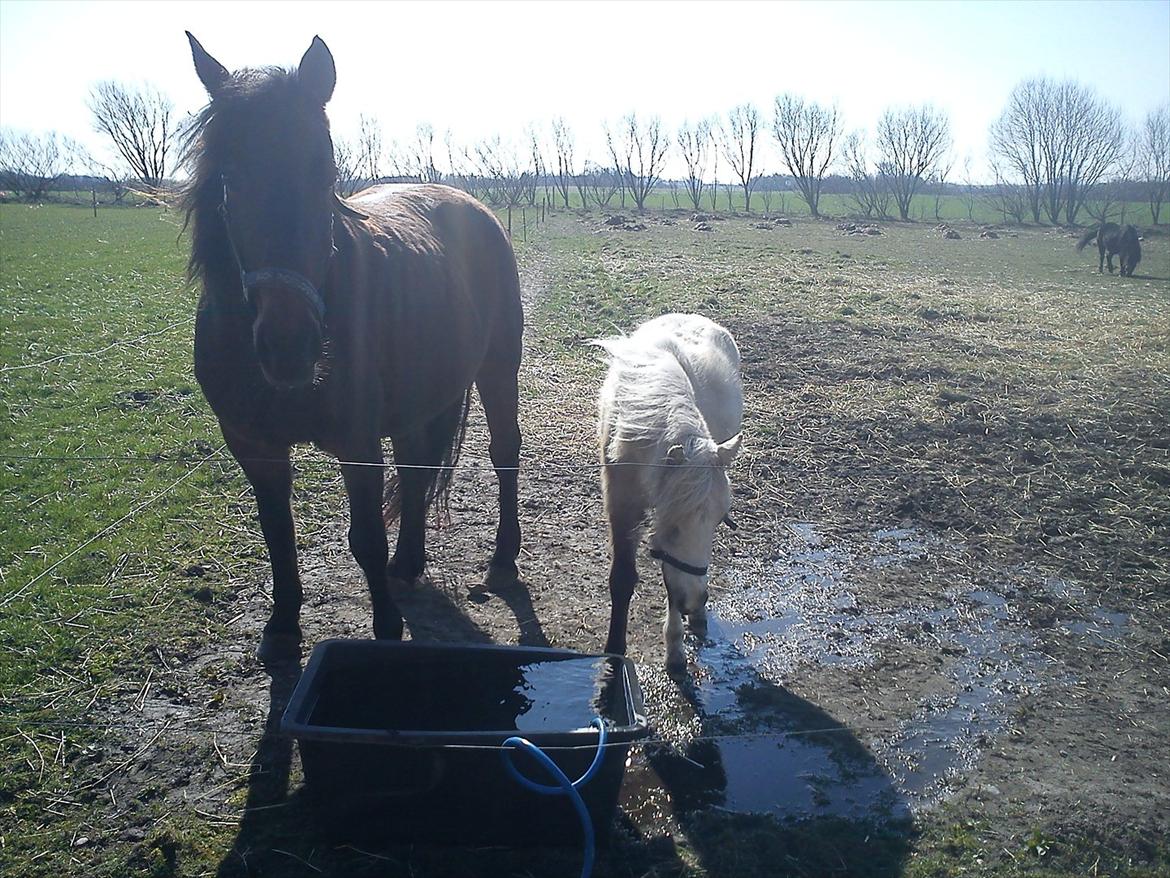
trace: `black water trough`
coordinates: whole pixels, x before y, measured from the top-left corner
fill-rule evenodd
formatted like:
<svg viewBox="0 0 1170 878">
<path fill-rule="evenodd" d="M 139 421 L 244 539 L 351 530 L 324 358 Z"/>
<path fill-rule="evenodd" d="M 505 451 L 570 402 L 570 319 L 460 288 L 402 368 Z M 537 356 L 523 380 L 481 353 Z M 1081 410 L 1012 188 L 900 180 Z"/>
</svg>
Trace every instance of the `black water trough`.
<svg viewBox="0 0 1170 878">
<path fill-rule="evenodd" d="M 581 654 L 569 650 L 487 645 L 450 645 L 368 640 L 329 640 L 317 645 L 284 713 L 280 729 L 298 741 L 308 793 L 315 799 L 321 819 L 333 836 L 356 840 L 523 846 L 581 844 L 582 830 L 572 804 L 566 796 L 545 796 L 525 789 L 507 772 L 500 749 L 507 738 L 518 734 L 544 750 L 572 781 L 583 775 L 595 757 L 598 731 L 589 724 L 598 715 L 605 721 L 608 737 L 606 754 L 595 776 L 579 789 L 601 843 L 612 824 L 630 743 L 648 734 L 642 698 L 632 663 L 622 656 Z M 531 755 L 512 750 L 512 762 L 526 777 L 543 784 L 555 783 Z"/>
</svg>

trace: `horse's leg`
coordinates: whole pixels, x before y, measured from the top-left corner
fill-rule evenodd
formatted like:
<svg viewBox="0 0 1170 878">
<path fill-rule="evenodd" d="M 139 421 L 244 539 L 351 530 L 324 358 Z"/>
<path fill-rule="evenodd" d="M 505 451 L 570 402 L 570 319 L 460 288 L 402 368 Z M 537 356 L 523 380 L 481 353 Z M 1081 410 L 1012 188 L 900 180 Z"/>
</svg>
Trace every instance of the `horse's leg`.
<svg viewBox="0 0 1170 878">
<path fill-rule="evenodd" d="M 485 583 L 489 588 L 497 588 L 514 582 L 518 576 L 516 561 L 520 549 L 521 533 L 518 517 L 518 471 L 521 434 L 518 424 L 518 392 L 516 368 L 510 364 L 500 367 L 493 365 L 482 370 L 476 382 L 488 424 L 490 436 L 489 452 L 498 480 L 498 511 L 499 517 L 494 550 Z"/>
<path fill-rule="evenodd" d="M 440 465 L 455 436 L 465 406 L 461 397 L 457 402 L 420 428 L 392 439 L 399 480 L 400 504 L 399 532 L 395 551 L 387 569 L 389 576 L 407 582 L 412 582 L 424 572 L 426 564 L 425 537 L 426 495 L 435 479 L 440 477 L 435 468 Z"/>
<path fill-rule="evenodd" d="M 636 498 L 628 488 L 623 489 L 620 484 L 622 476 L 607 467 L 602 472 L 604 502 L 610 530 L 611 564 L 609 576 L 609 587 L 611 599 L 611 616 L 605 652 L 624 654 L 626 650 L 629 605 L 637 583 L 636 554 L 640 523 L 645 513 L 645 505 Z"/>
<path fill-rule="evenodd" d="M 1105 260 L 1106 247 L 1103 236 L 1099 236 L 1098 240 L 1099 254 L 1099 273 L 1103 273 L 1104 260 Z M 1112 274 L 1112 266 L 1110 262 L 1110 271 Z"/>
<path fill-rule="evenodd" d="M 365 575 L 370 593 L 374 634 L 377 639 L 401 640 L 403 630 L 402 616 L 389 593 L 387 574 L 388 548 L 382 512 L 383 490 L 383 457 L 379 440 L 375 438 L 371 446 L 361 450 L 350 450 L 341 456 L 352 463 L 343 463 L 341 467 L 348 497 L 350 520 L 348 540 L 351 551 Z"/>
<path fill-rule="evenodd" d="M 683 647 L 683 621 L 681 613 L 674 604 L 668 590 L 667 601 L 667 612 L 663 630 L 666 649 L 666 666 L 668 673 L 674 674 L 683 672 L 686 667 L 685 653 Z"/>
<path fill-rule="evenodd" d="M 292 482 L 289 448 L 252 441 L 230 431 L 225 426 L 223 433 L 229 449 L 240 465 L 254 492 L 262 531 L 268 551 L 273 577 L 273 608 L 263 633 L 258 653 L 261 660 L 266 662 L 298 658 L 301 639 L 299 616 L 302 600 L 302 588 L 298 572 L 295 530 L 290 501 Z"/>
</svg>

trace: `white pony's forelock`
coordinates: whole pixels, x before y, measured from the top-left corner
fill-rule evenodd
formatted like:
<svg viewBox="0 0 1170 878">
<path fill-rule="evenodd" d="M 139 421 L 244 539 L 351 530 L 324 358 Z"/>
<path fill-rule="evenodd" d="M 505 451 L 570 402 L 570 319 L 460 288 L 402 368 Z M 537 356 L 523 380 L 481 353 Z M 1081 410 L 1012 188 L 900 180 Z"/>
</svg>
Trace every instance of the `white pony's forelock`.
<svg viewBox="0 0 1170 878">
<path fill-rule="evenodd" d="M 665 456 L 666 447 L 657 463 L 660 467 L 648 481 L 654 488 L 654 505 L 664 522 L 692 513 L 711 495 L 714 480 L 720 475 L 718 457 L 706 423 L 696 405 L 691 381 L 674 356 L 660 348 L 650 348 L 625 335 L 592 340 L 588 343 L 602 348 L 609 354 L 610 368 L 603 390 L 614 413 L 607 455 L 613 460 L 621 460 L 621 445 L 660 443 L 666 436 L 683 447 L 684 461 L 672 465 Z"/>
</svg>

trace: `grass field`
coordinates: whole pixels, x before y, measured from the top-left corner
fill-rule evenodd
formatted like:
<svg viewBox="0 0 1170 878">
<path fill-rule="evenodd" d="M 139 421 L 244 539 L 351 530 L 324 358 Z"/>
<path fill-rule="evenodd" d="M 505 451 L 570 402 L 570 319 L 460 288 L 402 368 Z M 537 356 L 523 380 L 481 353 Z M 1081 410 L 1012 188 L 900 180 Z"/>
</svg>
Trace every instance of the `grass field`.
<svg viewBox="0 0 1170 878">
<path fill-rule="evenodd" d="M 957 194 L 947 194 L 938 199 L 938 212 L 936 218 L 936 199 L 932 193 L 916 195 L 911 204 L 910 219 L 917 222 L 972 222 L 990 224 L 1005 222 L 1004 216 L 987 198 L 976 196 L 972 198 Z M 758 189 L 753 191 L 751 205 L 753 215 L 806 217 L 810 215 L 807 205 L 797 191 L 767 192 Z M 741 186 L 720 181 L 714 207 L 712 201 L 712 187 L 707 186 L 701 197 L 702 211 L 745 213 L 745 197 Z M 680 185 L 673 191 L 667 186 L 659 186 L 648 196 L 646 207 L 650 211 L 694 210 L 684 187 Z M 1145 227 L 1151 225 L 1152 213 L 1147 203 L 1128 202 L 1124 205 L 1118 204 L 1110 210 L 1110 220 Z M 822 216 L 828 218 L 845 218 L 855 215 L 858 209 L 851 196 L 838 194 L 824 194 L 819 206 Z M 630 213 L 636 210 L 633 200 L 627 196 L 624 206 L 619 195 L 615 195 L 606 208 L 611 211 Z M 582 201 L 575 189 L 570 189 L 570 208 L 579 209 Z M 1094 222 L 1087 211 L 1083 210 L 1077 220 L 1086 226 Z M 549 198 L 557 205 L 562 203 L 556 190 L 549 190 Z M 891 201 L 889 209 L 894 216 L 898 213 L 896 205 Z"/>
<path fill-rule="evenodd" d="M 529 307 L 523 414 L 531 477 L 523 486 L 533 609 L 554 644 L 595 650 L 607 613 L 596 487 L 588 476 L 566 487 L 541 475 L 541 460 L 589 460 L 598 361 L 583 342 L 671 309 L 704 312 L 734 329 L 745 355 L 746 453 L 736 481 L 744 533 L 731 537 L 716 559 L 787 557 L 774 522 L 810 522 L 846 546 L 878 528 L 912 527 L 947 545 L 917 566 L 865 569 L 856 588 L 873 606 L 931 604 L 957 579 L 1011 595 L 1032 653 L 1052 657 L 957 788 L 907 825 L 837 819 L 782 821 L 701 807 L 689 810 L 657 788 L 622 805 L 629 816 L 599 876 L 930 875 L 1170 875 L 1165 787 L 1170 587 L 1170 242 L 1148 235 L 1137 279 L 1100 276 L 1064 229 L 1025 229 L 992 241 L 963 226 L 961 241 L 944 240 L 932 224 L 885 224 L 880 237 L 848 237 L 825 221 L 764 230 L 730 217 L 699 233 L 685 217 L 655 216 L 642 233 L 607 230 L 598 215 L 557 212 L 516 245 Z M 191 374 L 194 291 L 184 280 L 186 247 L 176 215 L 155 208 L 0 207 L 0 729 L 0 873 L 7 875 L 574 875 L 579 854 L 344 849 L 321 840 L 299 798 L 257 806 L 269 682 L 251 655 L 269 574 L 250 495 Z M 901 629 L 860 669 L 802 666 L 770 684 L 837 718 L 869 750 L 941 680 L 931 649 Z M 309 635 L 367 634 L 365 610 L 344 545 L 339 479 L 314 451 L 299 452 L 295 504 L 309 591 Z M 677 694 L 660 673 L 657 591 L 647 588 L 634 655 L 663 725 Z M 458 586 L 443 606 L 453 620 L 506 643 L 523 636 L 508 613 L 473 603 Z M 1060 625 L 1098 607 L 1126 614 L 1124 641 L 1073 640 Z M 1078 590 L 1079 599 L 1044 597 L 1036 583 L 1058 580 Z M 476 576 L 473 558 L 447 561 L 459 584 Z M 467 510 L 479 510 L 483 486 L 465 488 Z M 283 782 L 299 780 L 296 760 L 285 752 Z M 442 539 L 435 555 L 463 559 Z M 966 214 L 953 200 L 949 220 Z"/>
</svg>

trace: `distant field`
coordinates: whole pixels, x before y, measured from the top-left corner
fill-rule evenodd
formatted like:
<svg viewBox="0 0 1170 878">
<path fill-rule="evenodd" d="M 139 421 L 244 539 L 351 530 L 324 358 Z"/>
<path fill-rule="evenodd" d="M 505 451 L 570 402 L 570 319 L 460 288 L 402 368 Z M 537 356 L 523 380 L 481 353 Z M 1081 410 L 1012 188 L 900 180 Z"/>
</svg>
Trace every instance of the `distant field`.
<svg viewBox="0 0 1170 878">
<path fill-rule="evenodd" d="M 939 200 L 937 220 L 935 214 L 935 196 L 930 194 L 916 196 L 911 205 L 910 220 L 919 222 L 964 221 L 991 224 L 1004 223 L 1004 217 L 985 198 L 977 197 L 968 206 L 968 199 L 960 195 L 945 195 Z M 751 214 L 758 215 L 809 217 L 807 205 L 796 191 L 766 193 L 759 190 L 752 193 Z M 713 209 L 711 188 L 707 186 L 702 196 L 703 211 L 743 212 L 745 203 L 742 187 L 733 184 L 729 191 L 725 182 L 721 182 L 716 200 L 718 206 Z M 663 187 L 656 188 L 647 199 L 647 208 L 652 211 L 694 210 L 684 187 L 676 190 Z M 1130 202 L 1125 204 L 1123 215 L 1121 205 L 1113 206 L 1110 215 L 1111 220 L 1143 226 L 1151 225 L 1152 216 L 1147 202 Z M 821 196 L 820 211 L 823 217 L 850 218 L 857 213 L 857 207 L 848 195 L 829 194 Z M 619 195 L 615 195 L 608 205 L 607 210 L 630 212 L 636 210 L 632 198 L 627 197 L 624 208 Z M 1082 210 L 1077 221 L 1086 227 L 1095 223 L 1087 211 Z M 570 206 L 580 208 L 580 198 L 575 190 L 570 190 Z M 549 190 L 557 205 L 563 204 L 556 190 Z M 890 212 L 897 216 L 896 205 L 891 201 Z"/>
<path fill-rule="evenodd" d="M 1004 216 L 983 196 L 969 197 L 958 194 L 943 195 L 938 201 L 938 215 L 936 219 L 936 198 L 928 193 L 914 197 L 909 218 L 916 222 L 967 221 L 988 224 L 1005 223 Z M 751 214 L 758 215 L 809 217 L 808 207 L 797 191 L 767 192 L 758 189 L 752 193 Z M 723 181 L 719 184 L 715 207 L 712 203 L 712 187 L 707 185 L 702 196 L 703 211 L 744 212 L 745 199 L 741 186 Z M 694 210 L 685 189 L 681 184 L 675 189 L 665 186 L 657 187 L 647 199 L 647 209 L 651 211 Z M 1143 228 L 1152 224 L 1152 215 L 1147 202 L 1128 202 L 1112 206 L 1110 213 L 1110 221 L 1130 223 Z M 848 195 L 827 194 L 821 197 L 820 210 L 823 217 L 847 218 L 857 214 L 857 206 Z M 61 192 L 52 194 L 53 199 L 63 203 L 84 206 L 90 204 L 90 194 L 86 192 Z M 627 196 L 624 207 L 619 193 L 608 203 L 607 210 L 631 212 L 635 210 L 633 199 Z M 559 191 L 547 186 L 537 196 L 542 204 L 546 195 L 554 207 L 563 205 Z M 573 209 L 581 209 L 581 198 L 575 187 L 570 187 L 569 205 Z M 1082 210 L 1078 218 L 1079 225 L 1087 227 L 1095 222 L 1086 210 Z M 897 206 L 891 201 L 890 212 L 896 216 Z M 127 195 L 127 204 L 135 203 L 135 196 Z M 110 198 L 108 194 L 99 193 L 99 201 Z M 533 208 L 524 208 L 526 213 L 532 213 Z M 589 208 L 597 209 L 591 199 Z"/>
<path fill-rule="evenodd" d="M 879 237 L 850 236 L 803 217 L 794 194 L 783 206 L 793 225 L 758 230 L 750 217 L 720 218 L 702 233 L 659 192 L 642 232 L 605 228 L 602 213 L 557 212 L 514 233 L 528 311 L 521 419 L 526 441 L 521 485 L 525 586 L 519 594 L 475 596 L 494 512 L 493 483 L 469 474 L 457 481 L 450 526 L 429 537 L 434 581 L 399 596 L 412 637 L 600 648 L 608 616 L 604 543 L 593 443 L 596 389 L 603 367 L 587 341 L 672 309 L 703 312 L 734 329 L 745 357 L 745 452 L 734 468 L 736 531 L 718 535 L 713 593 L 724 627 L 711 643 L 689 640 L 693 678 L 680 685 L 662 673 L 662 586 L 645 558 L 630 639 L 660 745 L 634 754 L 612 850 L 599 861 L 598 878 L 762 878 L 766 876 L 1170 876 L 1164 758 L 1170 744 L 1165 651 L 1169 636 L 1170 239 L 1150 235 L 1136 279 L 1102 276 L 1068 230 L 1027 227 L 991 241 L 965 223 L 953 242 L 926 223 L 884 223 Z M 278 720 L 277 688 L 251 654 L 267 609 L 269 573 L 250 494 L 191 375 L 194 290 L 186 281 L 181 219 L 165 210 L 0 205 L 0 755 L 0 874 L 18 876 L 576 875 L 581 852 L 343 847 L 322 836 L 303 794 L 295 748 L 264 729 Z M 345 544 L 345 512 L 335 467 L 307 448 L 297 452 L 296 511 L 306 589 L 306 639 L 369 635 L 368 599 Z M 960 717 L 969 760 L 939 782 L 937 803 L 900 780 L 897 756 L 916 725 L 970 698 L 995 680 L 992 717 Z M 790 736 L 803 736 L 809 761 L 775 780 L 800 808 L 761 815 L 735 805 L 736 746 L 755 760 L 773 758 Z M 871 811 L 834 810 L 857 765 L 895 800 Z M 475 465 L 487 457 L 476 413 L 464 459 Z M 794 626 L 771 642 L 757 629 L 773 615 Z M 775 659 L 786 642 L 808 649 L 786 666 Z M 943 203 L 951 222 L 967 214 L 953 197 Z M 859 660 L 831 649 L 857 642 Z"/>
</svg>

